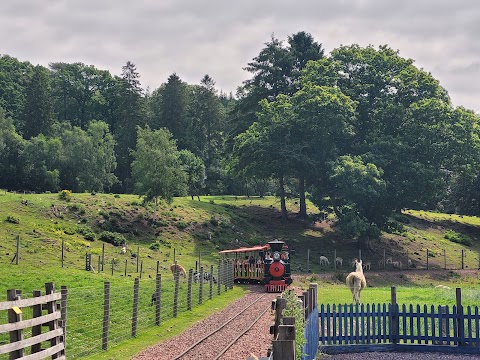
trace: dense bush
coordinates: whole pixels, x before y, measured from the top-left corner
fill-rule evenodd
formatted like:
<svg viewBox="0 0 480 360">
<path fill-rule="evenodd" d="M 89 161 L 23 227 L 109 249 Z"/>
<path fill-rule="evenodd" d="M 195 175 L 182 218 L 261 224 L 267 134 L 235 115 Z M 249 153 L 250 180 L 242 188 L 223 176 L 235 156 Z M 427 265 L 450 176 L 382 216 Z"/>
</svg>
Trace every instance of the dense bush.
<svg viewBox="0 0 480 360">
<path fill-rule="evenodd" d="M 99 239 L 108 243 L 118 246 L 125 244 L 126 242 L 125 236 L 119 233 L 104 231 L 99 235 Z"/>
<path fill-rule="evenodd" d="M 444 237 L 449 240 L 453 242 L 468 246 L 472 246 L 473 242 L 471 238 L 467 235 L 460 233 L 457 232 L 453 230 L 449 230 L 445 233 Z"/>
<path fill-rule="evenodd" d="M 74 204 L 70 204 L 66 207 L 71 211 L 74 212 L 78 212 L 80 214 L 85 214 L 85 206 L 83 204 L 73 203 Z"/>
<path fill-rule="evenodd" d="M 82 235 L 86 240 L 95 240 L 96 236 L 95 234 L 90 227 L 83 225 L 77 227 L 77 233 Z"/>
<path fill-rule="evenodd" d="M 295 335 L 296 358 L 297 360 L 301 359 L 302 355 L 302 350 L 306 340 L 304 337 L 304 332 L 305 324 L 303 307 L 301 307 L 298 297 L 293 290 L 288 290 L 282 293 L 282 298 L 286 299 L 286 306 L 282 313 L 284 317 L 295 317 L 295 329 L 296 337 Z"/>
<path fill-rule="evenodd" d="M 62 190 L 59 194 L 59 199 L 67 202 L 71 201 L 72 198 L 72 194 L 70 190 Z"/>
</svg>

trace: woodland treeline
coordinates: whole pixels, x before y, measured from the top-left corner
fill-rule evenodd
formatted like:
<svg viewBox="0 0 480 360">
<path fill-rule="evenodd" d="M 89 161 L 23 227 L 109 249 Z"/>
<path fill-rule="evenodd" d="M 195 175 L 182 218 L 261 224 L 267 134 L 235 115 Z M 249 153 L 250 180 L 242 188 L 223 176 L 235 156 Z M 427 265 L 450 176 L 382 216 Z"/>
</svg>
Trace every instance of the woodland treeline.
<svg viewBox="0 0 480 360">
<path fill-rule="evenodd" d="M 283 217 L 287 217 L 285 198 L 299 197 L 300 216 L 306 216 L 305 198 L 309 197 L 321 210 L 335 212 L 345 230 L 353 235 L 371 235 L 388 225 L 388 216 L 405 208 L 428 209 L 480 215 L 480 162 L 479 116 L 470 110 L 452 105 L 448 93 L 432 75 L 387 46 L 374 47 L 340 46 L 327 55 L 322 46 L 309 33 L 299 32 L 282 41 L 273 37 L 245 68 L 251 78 L 239 86 L 235 95 L 218 92 L 213 78 L 206 75 L 196 84 L 186 84 L 175 72 L 154 91 L 140 88 L 140 75 L 132 62 L 125 63 L 121 77 L 82 63 L 52 63 L 47 67 L 19 61 L 8 55 L 0 56 L 0 188 L 37 191 L 57 191 L 61 189 L 80 191 L 135 192 L 150 200 L 188 194 L 192 196 L 206 194 L 279 195 Z"/>
</svg>

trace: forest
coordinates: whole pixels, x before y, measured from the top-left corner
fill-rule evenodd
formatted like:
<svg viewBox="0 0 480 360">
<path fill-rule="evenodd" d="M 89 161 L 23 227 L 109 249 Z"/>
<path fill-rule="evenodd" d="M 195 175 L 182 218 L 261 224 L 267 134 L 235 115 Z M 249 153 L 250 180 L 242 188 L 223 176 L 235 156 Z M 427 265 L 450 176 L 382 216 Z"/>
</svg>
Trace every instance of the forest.
<svg viewBox="0 0 480 360">
<path fill-rule="evenodd" d="M 335 214 L 343 231 L 351 236 L 370 237 L 395 224 L 388 219 L 403 209 L 424 209 L 480 216 L 480 169 L 479 114 L 463 107 L 453 107 L 447 91 L 431 74 L 386 45 L 377 47 L 341 46 L 327 54 L 321 44 L 306 32 L 298 32 L 283 40 L 272 37 L 244 69 L 251 77 L 239 86 L 235 94 L 226 94 L 215 88 L 215 80 L 206 74 L 197 84 L 187 84 L 175 72 L 155 90 L 142 89 L 136 65 L 129 61 L 122 67 L 121 76 L 81 63 L 52 62 L 46 67 L 19 60 L 9 55 L 0 55 L 0 188 L 19 191 L 54 192 L 64 189 L 76 192 L 136 193 L 147 201 L 170 200 L 175 196 L 191 196 L 229 194 L 253 196 L 275 195 L 279 197 L 283 219 L 288 218 L 285 202 L 287 198 L 298 198 L 298 217 L 308 218 L 306 200 L 312 201 L 322 212 L 316 216 Z"/>
</svg>

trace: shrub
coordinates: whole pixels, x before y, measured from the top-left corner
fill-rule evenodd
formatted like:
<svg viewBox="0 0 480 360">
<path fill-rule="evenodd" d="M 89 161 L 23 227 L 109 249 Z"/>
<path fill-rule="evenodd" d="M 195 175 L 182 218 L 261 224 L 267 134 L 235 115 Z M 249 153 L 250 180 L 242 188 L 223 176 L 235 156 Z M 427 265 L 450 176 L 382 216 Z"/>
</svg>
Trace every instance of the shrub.
<svg viewBox="0 0 480 360">
<path fill-rule="evenodd" d="M 71 204 L 68 204 L 67 207 L 70 211 L 74 212 L 78 212 L 80 214 L 85 214 L 85 206 L 82 204 L 75 203 Z"/>
<path fill-rule="evenodd" d="M 160 243 L 157 241 L 155 242 L 151 244 L 150 243 L 149 249 L 154 251 L 158 251 L 160 248 Z"/>
<path fill-rule="evenodd" d="M 219 220 L 215 218 L 217 217 L 213 216 L 210 219 L 210 224 L 212 224 L 214 226 L 218 226 L 219 224 Z"/>
<path fill-rule="evenodd" d="M 296 358 L 297 360 L 301 359 L 302 355 L 302 350 L 306 340 L 304 337 L 304 331 L 305 325 L 303 308 L 299 304 L 298 298 L 294 291 L 288 290 L 282 293 L 282 298 L 286 299 L 286 306 L 282 313 L 284 317 L 295 317 L 295 329 L 296 337 L 295 335 Z"/>
<path fill-rule="evenodd" d="M 7 222 L 15 224 L 19 224 L 20 222 L 19 218 L 12 215 L 8 215 L 6 219 Z"/>
<path fill-rule="evenodd" d="M 120 195 L 119 194 L 115 194 L 114 197 L 115 198 L 120 198 Z"/>
<path fill-rule="evenodd" d="M 444 237 L 449 240 L 453 242 L 468 246 L 472 246 L 473 242 L 471 238 L 467 235 L 460 233 L 457 232 L 453 230 L 449 230 L 445 233 Z"/>
<path fill-rule="evenodd" d="M 72 195 L 71 191 L 69 190 L 61 190 L 59 194 L 59 199 L 67 202 L 71 201 Z"/>
<path fill-rule="evenodd" d="M 99 235 L 99 239 L 106 242 L 114 245 L 118 246 L 122 245 L 127 242 L 123 234 L 108 231 L 104 231 Z"/>
<path fill-rule="evenodd" d="M 182 221 L 178 221 L 176 224 L 177 228 L 181 230 L 185 229 L 188 225 L 186 222 Z"/>
<path fill-rule="evenodd" d="M 80 234 L 87 240 L 89 240 L 94 241 L 96 237 L 95 234 L 90 227 L 83 225 L 79 226 L 78 226 L 76 230 L 78 234 Z"/>
</svg>

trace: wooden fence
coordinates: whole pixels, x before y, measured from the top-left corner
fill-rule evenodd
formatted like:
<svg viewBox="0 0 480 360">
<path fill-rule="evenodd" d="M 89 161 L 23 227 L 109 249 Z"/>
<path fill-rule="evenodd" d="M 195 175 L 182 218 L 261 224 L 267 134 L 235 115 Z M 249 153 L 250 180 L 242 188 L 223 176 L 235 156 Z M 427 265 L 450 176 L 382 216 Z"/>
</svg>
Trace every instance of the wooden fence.
<svg viewBox="0 0 480 360">
<path fill-rule="evenodd" d="M 319 341 L 320 346 L 325 353 L 333 353 L 388 350 L 405 351 L 426 351 L 480 353 L 480 321 L 478 307 L 463 307 L 461 303 L 461 289 L 457 288 L 457 304 L 451 307 L 447 306 L 407 305 L 399 306 L 396 302 L 396 289 L 392 287 L 392 304 L 321 305 L 319 313 L 320 326 Z"/>
<path fill-rule="evenodd" d="M 10 343 L 0 345 L 0 354 L 9 354 L 9 359 L 14 359 L 25 358 L 38 360 L 47 358 L 60 359 L 65 359 L 65 340 L 66 320 L 67 298 L 67 288 L 62 286 L 61 293 L 56 293 L 54 283 L 46 283 L 46 295 L 42 296 L 40 291 L 37 290 L 33 292 L 34 297 L 27 299 L 21 299 L 21 290 L 8 290 L 7 295 L 8 301 L 0 303 L 0 311 L 7 311 L 8 315 L 8 324 L 0 324 L 0 335 L 9 333 L 9 337 Z M 23 312 L 31 314 L 31 318 L 23 320 Z M 42 333 L 42 327 L 48 327 L 48 331 Z M 44 349 L 45 344 L 49 342 L 51 347 Z"/>
<path fill-rule="evenodd" d="M 272 360 L 292 360 L 296 359 L 295 339 L 297 331 L 302 331 L 307 343 L 303 345 L 301 360 L 308 360 L 315 359 L 318 347 L 318 315 L 317 294 L 318 296 L 317 284 L 312 283 L 307 291 L 298 296 L 299 300 L 299 304 L 303 309 L 305 324 L 305 329 L 296 329 L 295 324 L 295 318 L 291 317 L 284 317 L 282 313 L 286 305 L 286 300 L 279 297 L 273 302 L 272 307 L 275 311 L 275 319 L 270 328 L 270 333 L 274 335 L 274 339 L 272 343 Z"/>
</svg>

